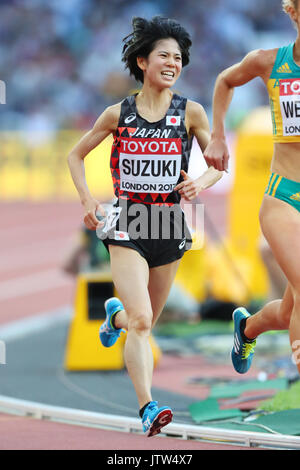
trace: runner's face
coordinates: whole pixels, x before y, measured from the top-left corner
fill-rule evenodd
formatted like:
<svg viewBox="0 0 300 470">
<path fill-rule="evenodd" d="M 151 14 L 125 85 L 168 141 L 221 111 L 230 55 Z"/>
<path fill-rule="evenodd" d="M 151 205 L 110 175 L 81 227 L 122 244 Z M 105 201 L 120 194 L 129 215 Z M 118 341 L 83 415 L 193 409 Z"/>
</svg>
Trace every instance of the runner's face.
<svg viewBox="0 0 300 470">
<path fill-rule="evenodd" d="M 156 85 L 161 88 L 168 88 L 174 85 L 176 81 L 179 77 L 182 69 L 182 55 L 178 44 L 176 40 L 172 38 L 157 41 L 154 50 L 149 55 L 147 59 L 142 59 L 142 69 L 144 72 L 144 84 L 147 80 L 154 85 Z"/>
</svg>

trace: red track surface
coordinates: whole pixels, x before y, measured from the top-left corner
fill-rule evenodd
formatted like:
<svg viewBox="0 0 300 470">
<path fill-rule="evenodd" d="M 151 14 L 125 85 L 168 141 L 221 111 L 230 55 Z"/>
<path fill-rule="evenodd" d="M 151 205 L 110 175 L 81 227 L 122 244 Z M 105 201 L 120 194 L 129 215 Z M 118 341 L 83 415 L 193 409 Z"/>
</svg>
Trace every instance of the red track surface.
<svg viewBox="0 0 300 470">
<path fill-rule="evenodd" d="M 112 450 L 112 454 L 119 450 L 174 450 L 178 451 L 193 450 L 230 450 L 234 449 L 245 450 L 247 448 L 239 448 L 226 445 L 204 444 L 193 441 L 186 441 L 177 439 L 162 437 L 147 438 L 142 435 L 130 434 L 111 431 L 103 431 L 99 429 L 95 429 L 58 423 L 41 421 L 28 418 L 13 417 L 0 414 L 0 429 L 1 435 L 0 450 L 20 450 L 24 449 L 29 450 Z"/>
<path fill-rule="evenodd" d="M 1 203 L 0 250 L 0 324 L 6 324 L 27 317 L 41 314 L 73 303 L 74 280 L 61 272 L 60 266 L 70 242 L 81 222 L 82 211 L 79 203 L 74 202 L 22 203 Z M 140 435 L 112 432 L 26 418 L 9 416 L 2 414 L 0 418 L 0 449 L 87 449 L 118 450 L 124 449 L 133 450 L 149 449 L 196 450 L 230 450 L 244 448 L 157 437 L 148 439 Z M 187 377 L 222 373 L 223 377 L 226 370 L 208 368 L 200 357 L 182 360 L 176 359 L 176 369 L 174 365 L 174 359 L 165 357 L 154 373 L 154 385 L 176 392 L 190 395 L 200 399 L 205 398 L 206 390 L 199 391 L 199 387 L 187 386 L 185 381 Z M 220 222 L 224 229 L 225 214 L 223 202 L 224 198 L 220 196 L 209 200 L 212 208 L 211 217 Z"/>
</svg>

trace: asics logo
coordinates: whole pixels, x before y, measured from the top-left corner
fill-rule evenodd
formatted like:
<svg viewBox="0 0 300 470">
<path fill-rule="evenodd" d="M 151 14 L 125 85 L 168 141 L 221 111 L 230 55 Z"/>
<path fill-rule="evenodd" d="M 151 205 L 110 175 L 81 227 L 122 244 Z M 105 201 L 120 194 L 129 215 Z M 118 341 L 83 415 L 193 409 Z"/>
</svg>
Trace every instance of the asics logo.
<svg viewBox="0 0 300 470">
<path fill-rule="evenodd" d="M 181 249 L 185 246 L 186 242 L 186 239 L 184 239 L 180 244 L 178 248 Z"/>
<path fill-rule="evenodd" d="M 106 322 L 101 326 L 100 330 L 102 334 L 103 333 L 109 333 L 110 331 L 110 329 Z"/>
<path fill-rule="evenodd" d="M 133 113 L 131 114 L 127 117 L 125 118 L 124 122 L 127 124 L 131 123 L 132 121 L 136 119 L 136 115 L 137 114 Z"/>
<path fill-rule="evenodd" d="M 149 428 L 151 424 L 151 422 L 148 416 L 147 419 L 143 422 L 145 423 L 143 423 L 146 428 Z"/>
</svg>

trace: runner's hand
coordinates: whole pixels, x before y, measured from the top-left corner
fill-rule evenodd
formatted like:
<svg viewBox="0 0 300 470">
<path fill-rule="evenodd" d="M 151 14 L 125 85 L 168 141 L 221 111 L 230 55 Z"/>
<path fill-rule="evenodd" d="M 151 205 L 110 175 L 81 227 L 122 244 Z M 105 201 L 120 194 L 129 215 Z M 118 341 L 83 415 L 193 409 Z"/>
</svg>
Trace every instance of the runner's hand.
<svg viewBox="0 0 300 470">
<path fill-rule="evenodd" d="M 185 199 L 189 201 L 195 198 L 201 190 L 201 189 L 197 183 L 197 181 L 188 176 L 186 172 L 183 170 L 181 170 L 181 174 L 184 180 L 184 181 L 178 184 L 174 189 L 174 191 L 178 191 L 182 196 Z"/>
<path fill-rule="evenodd" d="M 84 222 L 87 228 L 91 230 L 96 230 L 98 226 L 100 226 L 104 225 L 104 221 L 99 221 L 96 215 L 97 212 L 101 214 L 104 218 L 106 215 L 105 211 L 99 202 L 95 199 L 92 198 L 83 204 L 85 209 Z"/>
<path fill-rule="evenodd" d="M 229 153 L 227 145 L 225 139 L 217 138 L 212 138 L 209 143 L 205 150 L 203 155 L 209 168 L 211 166 L 220 171 L 228 171 L 228 167 Z"/>
</svg>

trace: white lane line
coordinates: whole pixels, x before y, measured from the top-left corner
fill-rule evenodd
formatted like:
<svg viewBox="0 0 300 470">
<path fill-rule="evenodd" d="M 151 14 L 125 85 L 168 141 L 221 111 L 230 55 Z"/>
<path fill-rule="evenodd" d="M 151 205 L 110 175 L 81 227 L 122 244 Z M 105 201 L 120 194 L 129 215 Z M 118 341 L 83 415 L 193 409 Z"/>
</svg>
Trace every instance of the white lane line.
<svg viewBox="0 0 300 470">
<path fill-rule="evenodd" d="M 7 413 L 22 415 L 28 415 L 37 419 L 44 419 L 90 427 L 97 427 L 106 430 L 111 430 L 135 433 L 141 434 L 142 430 L 142 424 L 140 419 L 127 416 L 122 416 L 98 413 L 75 409 L 48 405 L 46 404 L 17 399 L 0 395 L 0 409 Z M 258 446 L 274 449 L 300 449 L 300 438 L 297 436 L 246 431 L 241 431 L 212 428 L 203 426 L 178 423 L 171 423 L 162 428 L 161 435 L 173 436 L 177 438 L 186 439 L 191 439 L 199 441 L 207 441 L 224 445 L 243 445 L 247 447 Z"/>
<path fill-rule="evenodd" d="M 130 417 L 97 413 L 90 412 L 83 410 L 53 406 L 46 404 L 17 399 L 0 395 L 0 409 L 7 413 L 33 416 L 37 419 L 49 418 L 54 421 L 100 428 L 117 430 L 125 432 L 141 433 L 142 428 L 140 419 Z M 204 440 L 214 442 L 218 441 L 223 444 L 234 445 L 240 444 L 248 447 L 255 446 L 264 446 L 274 448 L 300 449 L 300 437 L 278 434 L 269 434 L 257 432 L 233 431 L 206 427 L 204 426 L 172 423 L 162 429 L 162 434 L 166 433 L 169 438 L 172 434 L 176 438 Z M 0 339 L 7 341 L 13 340 L 45 330 L 51 327 L 70 320 L 72 316 L 72 306 L 64 306 L 59 309 L 11 323 L 0 328 Z"/>
</svg>

